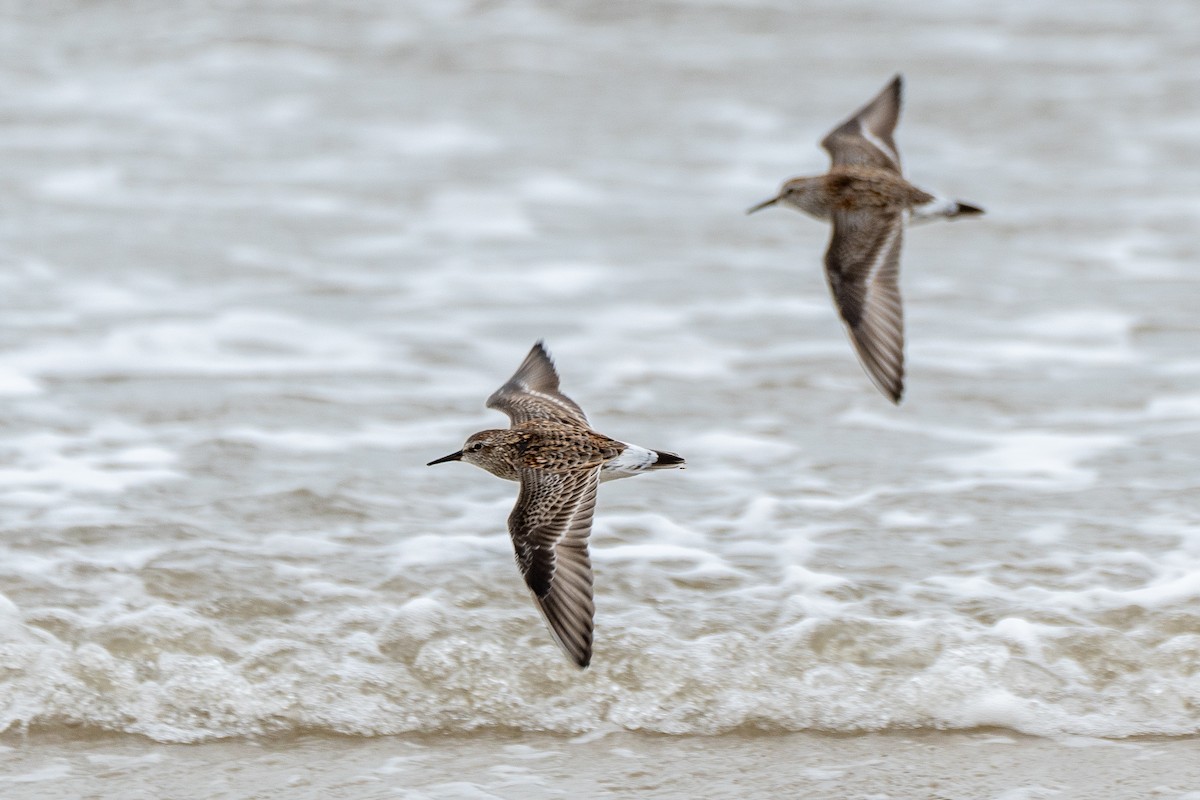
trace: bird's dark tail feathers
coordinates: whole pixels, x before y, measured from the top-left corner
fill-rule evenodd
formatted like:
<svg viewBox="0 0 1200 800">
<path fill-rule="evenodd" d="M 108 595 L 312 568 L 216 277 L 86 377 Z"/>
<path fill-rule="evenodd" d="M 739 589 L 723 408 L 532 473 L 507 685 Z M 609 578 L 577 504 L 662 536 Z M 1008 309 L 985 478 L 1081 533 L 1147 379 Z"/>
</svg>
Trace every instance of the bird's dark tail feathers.
<svg viewBox="0 0 1200 800">
<path fill-rule="evenodd" d="M 654 451 L 657 457 L 657 459 L 650 469 L 685 468 L 686 462 L 684 458 L 676 454 L 663 451 Z"/>
<path fill-rule="evenodd" d="M 980 215 L 985 213 L 983 209 L 979 207 L 959 201 L 956 201 L 956 209 L 948 216 L 973 215 Z"/>
</svg>

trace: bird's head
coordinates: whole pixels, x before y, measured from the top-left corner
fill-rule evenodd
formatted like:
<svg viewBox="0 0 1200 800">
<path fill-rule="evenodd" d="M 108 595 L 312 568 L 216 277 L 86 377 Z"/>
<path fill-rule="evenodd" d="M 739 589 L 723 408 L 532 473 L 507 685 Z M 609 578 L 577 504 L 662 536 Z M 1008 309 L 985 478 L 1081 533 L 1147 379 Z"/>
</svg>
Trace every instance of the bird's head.
<svg viewBox="0 0 1200 800">
<path fill-rule="evenodd" d="M 776 196 L 754 206 L 747 210 L 747 215 L 778 204 L 789 205 L 797 208 L 801 208 L 801 199 L 807 192 L 809 188 L 809 180 L 802 178 L 797 178 L 785 182 Z"/>
<path fill-rule="evenodd" d="M 466 441 L 462 449 L 456 452 L 428 462 L 427 466 L 453 461 L 464 461 L 505 478 L 513 470 L 506 455 L 506 446 L 511 444 L 511 431 L 503 430 L 486 430 L 472 434 Z"/>
</svg>

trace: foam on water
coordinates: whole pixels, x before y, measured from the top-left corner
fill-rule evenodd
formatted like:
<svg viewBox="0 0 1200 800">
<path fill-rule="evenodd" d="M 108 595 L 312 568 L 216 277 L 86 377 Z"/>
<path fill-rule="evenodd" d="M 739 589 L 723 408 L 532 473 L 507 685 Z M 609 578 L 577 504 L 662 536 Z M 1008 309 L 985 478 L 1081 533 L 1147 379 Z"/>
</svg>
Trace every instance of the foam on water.
<svg viewBox="0 0 1200 800">
<path fill-rule="evenodd" d="M 317 728 L 356 734 L 464 731 L 488 726 L 578 733 L 605 723 L 663 733 L 711 733 L 747 727 L 849 731 L 912 727 L 1003 726 L 1031 733 L 1117 736 L 1195 732 L 1193 666 L 1200 642 L 1185 618 L 1200 592 L 1197 535 L 1159 560 L 1125 550 L 1090 555 L 1063 548 L 1028 565 L 1043 586 L 1012 581 L 1025 567 L 1007 562 L 892 584 L 885 594 L 871 588 L 881 579 L 820 565 L 821 535 L 793 554 L 809 562 L 763 568 L 764 552 L 719 554 L 720 531 L 734 520 L 712 520 L 707 534 L 653 515 L 609 513 L 596 531 L 599 621 L 596 666 L 582 675 L 560 662 L 521 590 L 504 537 L 430 533 L 379 550 L 385 571 L 359 584 L 320 565 L 358 561 L 363 549 L 331 534 L 271 535 L 249 551 L 224 547 L 221 563 L 210 559 L 202 536 L 144 550 L 91 546 L 87 560 L 96 576 L 86 579 L 5 554 L 6 573 L 56 584 L 119 588 L 115 601 L 67 615 L 49 609 L 29 614 L 6 602 L 3 661 L 13 676 L 4 724 L 88 724 L 178 741 Z M 296 566 L 249 584 L 237 576 L 259 573 L 261 556 Z M 504 509 L 488 504 L 471 512 L 480 528 L 492 527 Z M 1045 546 L 1060 546 L 1070 534 L 1034 535 Z M 648 543 L 618 542 L 637 529 Z M 55 563 L 65 565 L 79 557 L 61 549 Z M 409 595 L 413 580 L 438 587 Z M 124 576 L 116 583 L 99 578 L 106 570 Z"/>
<path fill-rule="evenodd" d="M 214 318 L 191 321 L 127 322 L 116 327 L 98 341 L 54 341 L 43 346 L 8 354 L 3 357 L 16 367 L 48 375 L 145 374 L 257 374 L 274 372 L 311 371 L 332 372 L 376 367 L 381 362 L 377 347 L 365 339 L 343 331 L 316 326 L 284 315 L 241 310 L 221 313 Z"/>
</svg>

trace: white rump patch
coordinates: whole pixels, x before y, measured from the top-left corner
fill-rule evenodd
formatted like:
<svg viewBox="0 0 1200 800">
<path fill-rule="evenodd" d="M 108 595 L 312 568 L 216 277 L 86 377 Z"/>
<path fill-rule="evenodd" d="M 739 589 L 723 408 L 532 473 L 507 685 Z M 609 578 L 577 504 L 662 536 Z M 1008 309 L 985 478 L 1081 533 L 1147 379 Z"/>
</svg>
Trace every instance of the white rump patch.
<svg viewBox="0 0 1200 800">
<path fill-rule="evenodd" d="M 923 205 L 913 207 L 910 212 L 910 223 L 916 223 L 925 222 L 956 215 L 959 207 L 957 202 L 945 198 L 935 197 L 935 199 Z"/>
<path fill-rule="evenodd" d="M 617 479 L 637 474 L 648 469 L 656 463 L 658 457 L 655 452 L 635 445 L 627 445 L 626 449 L 616 458 L 603 465 L 601 472 L 601 481 Z"/>
</svg>

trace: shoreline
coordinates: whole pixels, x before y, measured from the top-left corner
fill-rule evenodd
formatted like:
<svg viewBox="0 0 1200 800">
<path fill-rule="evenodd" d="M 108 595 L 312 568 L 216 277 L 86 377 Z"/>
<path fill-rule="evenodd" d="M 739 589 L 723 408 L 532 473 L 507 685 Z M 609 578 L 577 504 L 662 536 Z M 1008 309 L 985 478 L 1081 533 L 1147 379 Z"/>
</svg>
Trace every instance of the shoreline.
<svg viewBox="0 0 1200 800">
<path fill-rule="evenodd" d="M 274 740 L 230 740 L 197 744 L 160 744 L 144 738 L 111 733 L 68 735 L 62 731 L 0 734 L 0 788 L 6 797 L 68 798 L 137 796 L 148 789 L 172 798 L 260 797 L 319 798 L 403 797 L 407 798 L 554 797 L 566 796 L 742 798 L 746 796 L 841 797 L 1169 798 L 1200 800 L 1200 737 L 1122 739 L 1042 739 L 997 728 L 955 732 L 933 730 L 863 734 L 751 733 L 680 737 L 619 731 L 570 737 L 516 732 L 362 738 L 306 734 Z"/>
</svg>

